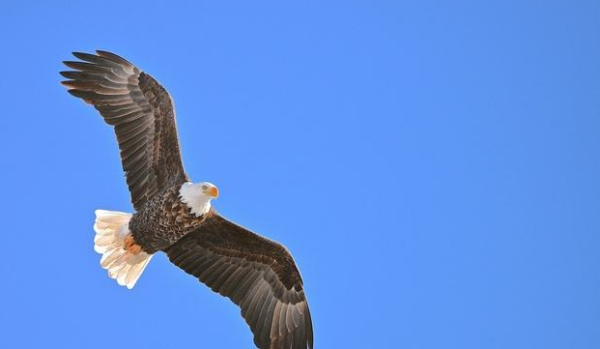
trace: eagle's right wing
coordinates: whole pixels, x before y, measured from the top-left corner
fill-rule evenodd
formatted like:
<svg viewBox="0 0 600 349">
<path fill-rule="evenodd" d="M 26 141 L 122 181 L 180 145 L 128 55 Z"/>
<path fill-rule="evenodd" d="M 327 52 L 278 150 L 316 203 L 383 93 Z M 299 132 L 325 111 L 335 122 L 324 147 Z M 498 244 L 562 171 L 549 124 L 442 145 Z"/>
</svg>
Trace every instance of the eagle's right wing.
<svg viewBox="0 0 600 349">
<path fill-rule="evenodd" d="M 97 55 L 74 52 L 74 56 L 86 62 L 67 61 L 63 63 L 74 70 L 61 72 L 64 77 L 71 79 L 61 83 L 69 88 L 68 92 L 94 106 L 100 113 L 107 124 L 114 126 L 119 146 L 122 163 L 134 208 L 137 210 L 150 198 L 173 180 L 188 180 L 183 167 L 180 152 L 175 119 L 175 111 L 170 95 L 157 81 L 126 60 L 112 53 L 104 51 L 96 51 Z"/>
</svg>

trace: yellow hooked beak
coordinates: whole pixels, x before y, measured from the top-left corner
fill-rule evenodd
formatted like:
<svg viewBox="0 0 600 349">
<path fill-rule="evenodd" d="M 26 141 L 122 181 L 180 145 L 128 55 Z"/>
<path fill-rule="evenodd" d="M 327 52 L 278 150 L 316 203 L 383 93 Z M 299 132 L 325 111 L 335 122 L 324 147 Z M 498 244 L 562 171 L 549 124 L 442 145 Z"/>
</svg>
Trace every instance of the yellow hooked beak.
<svg viewBox="0 0 600 349">
<path fill-rule="evenodd" d="M 217 198 L 218 198 L 219 193 L 217 187 L 215 186 L 213 186 L 209 188 L 206 193 L 216 199 Z"/>
</svg>

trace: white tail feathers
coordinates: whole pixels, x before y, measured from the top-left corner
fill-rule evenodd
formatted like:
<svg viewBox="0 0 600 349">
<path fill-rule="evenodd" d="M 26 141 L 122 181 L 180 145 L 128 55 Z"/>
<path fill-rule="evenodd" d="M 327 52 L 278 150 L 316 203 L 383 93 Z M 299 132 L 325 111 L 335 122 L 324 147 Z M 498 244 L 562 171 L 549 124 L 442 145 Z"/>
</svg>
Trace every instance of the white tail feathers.
<svg viewBox="0 0 600 349">
<path fill-rule="evenodd" d="M 142 251 L 135 255 L 124 249 L 125 239 L 129 232 L 128 224 L 132 216 L 131 214 L 119 212 L 100 210 L 95 210 L 96 220 L 94 225 L 94 229 L 96 233 L 94 241 L 95 245 L 94 250 L 102 255 L 101 262 L 102 268 L 107 269 L 109 277 L 116 279 L 119 285 L 123 285 L 130 289 L 134 286 L 150 260 L 153 256 Z"/>
</svg>

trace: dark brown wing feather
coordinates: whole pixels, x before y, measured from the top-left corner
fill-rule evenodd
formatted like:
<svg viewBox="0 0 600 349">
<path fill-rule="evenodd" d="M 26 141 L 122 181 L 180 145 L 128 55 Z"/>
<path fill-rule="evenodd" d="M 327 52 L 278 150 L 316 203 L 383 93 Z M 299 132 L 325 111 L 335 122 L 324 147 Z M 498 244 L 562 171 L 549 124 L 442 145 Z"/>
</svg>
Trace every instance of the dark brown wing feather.
<svg viewBox="0 0 600 349">
<path fill-rule="evenodd" d="M 114 126 L 119 146 L 122 163 L 134 208 L 138 210 L 146 201 L 168 184 L 175 180 L 187 179 L 182 164 L 176 127 L 174 107 L 170 95 L 158 82 L 126 60 L 114 54 L 104 51 L 96 51 L 97 55 L 74 52 L 74 56 L 85 62 L 63 62 L 74 71 L 61 71 L 61 75 L 71 80 L 61 82 L 69 88 L 71 94 L 94 106 L 100 113 L 107 124 Z"/>
<path fill-rule="evenodd" d="M 188 273 L 197 277 L 214 291 L 229 298 L 241 308 L 242 314 L 254 334 L 254 341 L 257 347 L 263 349 L 304 349 L 313 347 L 313 336 L 312 323 L 301 277 L 292 257 L 285 247 L 241 227 L 212 212 L 200 228 L 188 234 L 166 250 L 170 261 Z"/>
</svg>

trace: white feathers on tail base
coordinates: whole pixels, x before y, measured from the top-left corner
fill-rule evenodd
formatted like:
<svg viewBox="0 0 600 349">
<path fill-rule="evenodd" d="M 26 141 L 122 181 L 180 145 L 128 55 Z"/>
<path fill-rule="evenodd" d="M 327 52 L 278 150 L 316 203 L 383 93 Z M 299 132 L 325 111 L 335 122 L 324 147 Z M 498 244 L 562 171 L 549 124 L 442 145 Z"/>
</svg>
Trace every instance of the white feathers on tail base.
<svg viewBox="0 0 600 349">
<path fill-rule="evenodd" d="M 100 210 L 95 211 L 96 217 L 94 228 L 96 233 L 94 241 L 95 245 L 94 250 L 102 255 L 101 262 L 102 268 L 107 269 L 109 277 L 116 279 L 119 285 L 125 286 L 129 289 L 132 289 L 152 257 L 153 256 L 142 251 L 135 255 L 124 249 L 125 239 L 129 233 L 128 224 L 133 214 L 112 211 Z"/>
</svg>

